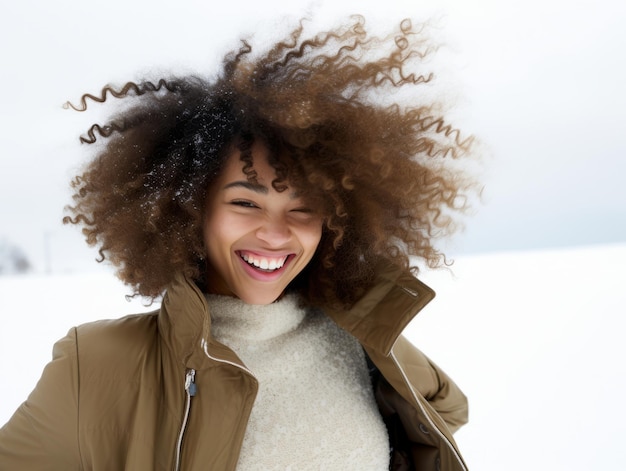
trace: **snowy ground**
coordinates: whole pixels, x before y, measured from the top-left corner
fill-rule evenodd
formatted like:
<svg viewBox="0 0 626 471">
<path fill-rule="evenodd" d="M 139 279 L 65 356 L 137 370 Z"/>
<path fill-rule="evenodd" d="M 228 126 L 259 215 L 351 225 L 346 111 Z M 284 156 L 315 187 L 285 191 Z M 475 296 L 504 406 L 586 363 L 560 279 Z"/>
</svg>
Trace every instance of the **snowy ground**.
<svg viewBox="0 0 626 471">
<path fill-rule="evenodd" d="M 626 347 L 624 343 L 626 294 L 622 269 L 626 264 L 626 244 L 555 251 L 504 253 L 457 258 L 453 275 L 445 271 L 424 274 L 422 278 L 438 292 L 438 296 L 410 325 L 405 333 L 461 385 L 471 400 L 471 422 L 455 436 L 471 469 L 480 471 L 624 469 L 621 448 L 626 439 Z M 50 359 L 51 345 L 73 325 L 95 319 L 145 310 L 137 301 L 126 303 L 124 288 L 110 275 L 0 277 L 0 423 L 4 423 L 35 384 L 44 364 Z"/>
</svg>

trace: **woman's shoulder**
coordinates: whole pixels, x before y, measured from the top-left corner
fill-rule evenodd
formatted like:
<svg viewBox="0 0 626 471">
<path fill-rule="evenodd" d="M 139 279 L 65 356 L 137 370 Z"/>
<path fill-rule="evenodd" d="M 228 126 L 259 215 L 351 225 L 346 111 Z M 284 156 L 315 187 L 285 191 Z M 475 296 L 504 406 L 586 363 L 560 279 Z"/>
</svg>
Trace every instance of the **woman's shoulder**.
<svg viewBox="0 0 626 471">
<path fill-rule="evenodd" d="M 145 331 L 150 331 L 156 328 L 156 324 L 159 312 L 158 308 L 157 310 L 151 312 L 138 314 L 131 314 L 118 318 L 104 319 L 93 321 L 76 326 L 75 328 L 80 335 L 122 334 L 129 332 L 139 333 Z"/>
<path fill-rule="evenodd" d="M 158 310 L 150 313 L 129 315 L 116 319 L 107 319 L 95 321 L 80 325 L 71 329 L 70 334 L 75 340 L 76 353 L 80 362 L 96 361 L 100 363 L 116 362 L 115 360 L 126 361 L 130 358 L 136 359 L 147 354 L 157 346 L 159 341 L 158 326 Z"/>
</svg>

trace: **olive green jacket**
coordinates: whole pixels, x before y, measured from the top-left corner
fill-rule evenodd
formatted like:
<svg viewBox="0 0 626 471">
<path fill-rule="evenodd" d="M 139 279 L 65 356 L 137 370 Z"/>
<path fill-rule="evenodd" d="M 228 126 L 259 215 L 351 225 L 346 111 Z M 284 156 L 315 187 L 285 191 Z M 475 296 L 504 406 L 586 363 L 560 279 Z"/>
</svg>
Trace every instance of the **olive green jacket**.
<svg viewBox="0 0 626 471">
<path fill-rule="evenodd" d="M 0 470 L 108 471 L 131 470 L 235 470 L 247 422 L 258 388 L 257 381 L 233 351 L 213 339 L 210 333 L 210 318 L 204 296 L 194 283 L 181 276 L 167 290 L 160 311 L 86 324 L 73 329 L 54 346 L 53 359 L 46 367 L 35 389 L 0 431 Z M 361 342 L 369 358 L 375 395 L 388 428 L 392 447 L 391 469 L 407 469 L 457 471 L 466 470 L 451 434 L 468 419 L 466 398 L 447 376 L 399 334 L 404 327 L 435 294 L 413 277 L 381 272 L 378 284 L 348 312 L 326 312 L 332 319 Z"/>
</svg>

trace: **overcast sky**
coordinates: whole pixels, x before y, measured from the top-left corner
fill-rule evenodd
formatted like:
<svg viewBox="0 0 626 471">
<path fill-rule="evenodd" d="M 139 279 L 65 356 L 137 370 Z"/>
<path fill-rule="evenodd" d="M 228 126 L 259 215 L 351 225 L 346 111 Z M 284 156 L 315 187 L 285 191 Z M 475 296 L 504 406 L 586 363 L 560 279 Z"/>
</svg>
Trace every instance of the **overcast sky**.
<svg viewBox="0 0 626 471">
<path fill-rule="evenodd" d="M 358 1 L 317 1 L 279 0 L 226 2 L 217 8 L 210 1 L 182 0 L 176 2 L 111 0 L 102 4 L 80 0 L 22 0 L 6 4 L 0 22 L 1 65 L 0 88 L 0 236 L 22 246 L 39 272 L 51 267 L 55 273 L 93 268 L 94 251 L 88 252 L 77 229 L 60 225 L 63 207 L 70 202 L 68 182 L 88 156 L 77 138 L 91 123 L 101 119 L 98 110 L 83 114 L 61 109 L 67 99 L 76 101 L 82 93 L 98 91 L 106 82 L 119 83 L 158 71 L 210 72 L 241 35 L 256 32 L 257 38 L 270 38 L 308 10 L 323 26 L 354 12 L 363 13 L 371 23 L 393 25 L 406 15 L 417 20 L 439 17 L 440 36 L 449 46 L 439 54 L 446 67 L 441 67 L 440 80 L 458 100 L 456 123 L 479 136 L 487 148 L 484 204 L 467 224 L 467 230 L 450 248 L 457 253 L 626 241 L 626 145 L 623 138 L 626 121 L 626 54 L 622 53 L 626 38 L 626 2 L 614 0 L 575 1 L 539 0 L 512 1 L 415 0 Z"/>
</svg>

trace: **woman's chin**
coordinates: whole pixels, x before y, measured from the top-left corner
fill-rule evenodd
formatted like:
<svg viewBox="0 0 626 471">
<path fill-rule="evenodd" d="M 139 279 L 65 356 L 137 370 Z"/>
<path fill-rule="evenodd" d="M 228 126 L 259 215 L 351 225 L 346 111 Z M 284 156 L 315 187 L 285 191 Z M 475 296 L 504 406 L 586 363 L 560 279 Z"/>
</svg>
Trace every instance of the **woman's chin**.
<svg viewBox="0 0 626 471">
<path fill-rule="evenodd" d="M 278 297 L 270 299 L 269 298 L 257 299 L 242 299 L 243 302 L 250 305 L 267 305 L 271 304 L 276 301 Z"/>
<path fill-rule="evenodd" d="M 283 290 L 267 290 L 265 291 L 261 290 L 254 290 L 254 292 L 246 292 L 238 293 L 235 295 L 245 303 L 252 305 L 266 305 L 271 304 L 281 297 Z"/>
</svg>

